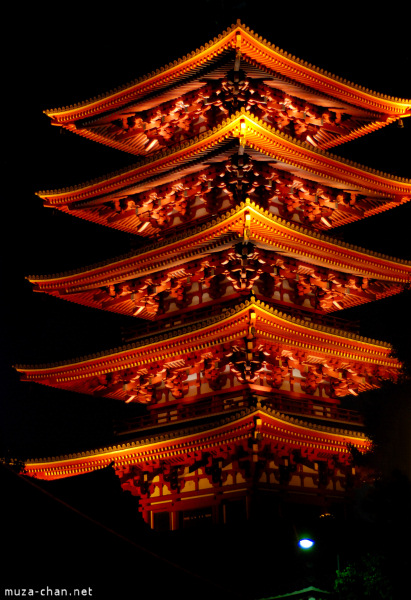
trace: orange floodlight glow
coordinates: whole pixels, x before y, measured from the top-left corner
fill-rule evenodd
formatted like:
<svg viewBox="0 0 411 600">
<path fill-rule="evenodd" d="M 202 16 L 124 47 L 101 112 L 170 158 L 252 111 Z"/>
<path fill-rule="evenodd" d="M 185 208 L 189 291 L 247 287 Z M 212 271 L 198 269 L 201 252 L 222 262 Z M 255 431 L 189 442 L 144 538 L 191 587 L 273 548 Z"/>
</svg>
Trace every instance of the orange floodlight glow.
<svg viewBox="0 0 411 600">
<path fill-rule="evenodd" d="M 147 152 L 151 150 L 158 142 L 157 139 L 153 139 L 148 145 L 145 149 L 146 151 Z"/>
<path fill-rule="evenodd" d="M 307 135 L 306 140 L 309 143 L 315 147 L 317 147 L 317 145 L 313 138 L 309 135 Z"/>
<path fill-rule="evenodd" d="M 327 219 L 325 217 L 321 217 L 321 220 L 326 226 L 331 227 L 332 227 L 332 223 Z"/>
<path fill-rule="evenodd" d="M 390 98 L 347 83 L 278 49 L 238 23 L 200 49 L 119 90 L 78 105 L 46 112 L 54 124 L 91 140 L 139 157 L 139 162 L 125 170 L 73 188 L 38 193 L 45 205 L 146 239 L 146 243 L 125 255 L 71 272 L 28 278 L 37 291 L 97 309 L 145 319 L 148 327 L 136 324 L 125 335 L 124 346 L 54 364 L 15 367 L 24 381 L 147 407 L 136 416 L 129 415 L 118 428 L 116 445 L 50 458 L 26 461 L 26 474 L 49 481 L 113 467 L 123 490 L 138 498 L 138 508 L 149 527 L 163 526 L 162 513 L 168 513 L 171 531 L 194 520 L 204 508 L 216 523 L 231 521 L 230 506 L 244 506 L 248 518 L 253 495 L 269 491 L 322 506 L 324 495 L 343 499 L 362 480 L 351 465 L 350 445 L 363 454 L 373 447 L 363 431 L 362 413 L 341 404 L 343 398 L 377 388 L 383 380 L 396 382 L 402 366 L 388 343 L 365 338 L 349 330 L 335 329 L 333 312 L 399 293 L 411 278 L 411 263 L 346 244 L 328 235 L 330 229 L 391 209 L 411 199 L 411 181 L 378 172 L 328 153 L 330 148 L 378 129 L 411 113 L 411 101 Z M 296 539 L 305 550 L 313 546 L 315 539 Z M 297 473 L 292 464 L 297 453 L 310 459 L 299 461 Z M 249 90 L 242 94 L 243 75 Z"/>
<path fill-rule="evenodd" d="M 141 233 L 149 226 L 149 222 L 147 221 L 141 225 L 137 230 L 137 233 Z"/>
</svg>

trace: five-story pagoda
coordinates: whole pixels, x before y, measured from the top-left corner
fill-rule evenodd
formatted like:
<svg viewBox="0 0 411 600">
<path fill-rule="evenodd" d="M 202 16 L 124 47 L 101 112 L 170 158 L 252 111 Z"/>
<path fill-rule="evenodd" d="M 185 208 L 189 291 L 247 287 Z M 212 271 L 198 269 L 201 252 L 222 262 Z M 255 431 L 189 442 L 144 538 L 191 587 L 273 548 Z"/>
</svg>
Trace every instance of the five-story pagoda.
<svg viewBox="0 0 411 600">
<path fill-rule="evenodd" d="M 113 465 L 123 488 L 138 497 L 143 518 L 153 529 L 166 523 L 173 530 L 199 519 L 223 522 L 251 514 L 253 503 L 313 502 L 324 507 L 343 501 L 360 479 L 353 462 L 353 449 L 362 453 L 370 448 L 359 414 L 343 407 L 343 399 L 380 386 L 383 380 L 396 380 L 401 367 L 388 344 L 359 336 L 336 316 L 338 311 L 399 293 L 410 279 L 411 263 L 338 241 L 329 230 L 396 207 L 411 198 L 411 181 L 383 174 L 335 157 L 329 149 L 410 115 L 411 103 L 364 90 L 290 56 L 237 23 L 204 47 L 118 91 L 79 105 L 47 112 L 54 125 L 139 157 L 133 168 L 72 189 L 39 193 L 45 205 L 93 222 L 137 235 L 139 250 L 100 264 L 59 275 L 29 277 L 35 290 L 80 304 L 137 318 L 122 347 L 53 365 L 19 366 L 23 379 L 59 388 L 146 406 L 144 414 L 120 427 L 116 445 L 64 456 L 27 461 L 26 471 L 34 477 L 48 479 L 67 477 Z"/>
</svg>

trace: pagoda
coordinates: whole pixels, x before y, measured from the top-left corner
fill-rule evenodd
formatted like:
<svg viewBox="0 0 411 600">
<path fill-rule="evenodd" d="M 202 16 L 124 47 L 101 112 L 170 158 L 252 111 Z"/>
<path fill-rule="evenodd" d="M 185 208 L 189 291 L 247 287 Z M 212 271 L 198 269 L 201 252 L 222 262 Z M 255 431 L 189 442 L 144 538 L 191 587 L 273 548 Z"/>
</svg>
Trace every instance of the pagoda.
<svg viewBox="0 0 411 600">
<path fill-rule="evenodd" d="M 224 523 L 250 516 L 254 506 L 286 502 L 313 503 L 325 508 L 343 501 L 363 476 L 353 457 L 371 449 L 359 412 L 346 407 L 345 400 L 379 387 L 384 380 L 396 381 L 402 368 L 389 344 L 363 337 L 337 314 L 342 310 L 400 293 L 411 279 L 411 263 L 348 244 L 332 236 L 332 229 L 394 208 L 411 199 L 411 182 L 335 157 L 329 150 L 411 115 L 411 102 L 371 92 L 286 54 L 238 22 L 202 48 L 131 84 L 75 106 L 47 111 L 53 125 L 138 157 L 134 167 L 73 188 L 38 193 L 47 207 L 137 236 L 138 249 L 115 259 L 64 274 L 28 277 L 36 291 L 90 307 L 130 316 L 131 325 L 122 347 L 56 364 L 16 367 L 24 380 L 83 394 L 142 404 L 142 415 L 119 425 L 115 445 L 57 457 L 28 460 L 25 472 L 34 477 L 47 480 L 73 476 L 113 465 L 123 489 L 137 496 L 143 519 L 153 528 L 177 529 L 206 521 Z"/>
</svg>

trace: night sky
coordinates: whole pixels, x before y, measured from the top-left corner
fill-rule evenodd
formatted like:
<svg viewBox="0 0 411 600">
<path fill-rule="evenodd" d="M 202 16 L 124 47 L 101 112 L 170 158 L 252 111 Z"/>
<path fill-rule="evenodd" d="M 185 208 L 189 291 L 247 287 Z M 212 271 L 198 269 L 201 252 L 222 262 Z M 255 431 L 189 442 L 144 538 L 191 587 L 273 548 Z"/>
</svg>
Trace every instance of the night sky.
<svg viewBox="0 0 411 600">
<path fill-rule="evenodd" d="M 407 16 L 358 9 L 359 2 L 315 3 L 204 0 L 166 4 L 142 3 L 69 3 L 56 11 L 29 4 L 25 9 L 6 9 L 3 28 L 12 35 L 2 37 L 2 170 L 1 337 L 1 455 L 22 457 L 47 456 L 109 444 L 113 418 L 134 414 L 140 408 L 20 382 L 12 365 L 46 363 L 82 356 L 121 345 L 121 328 L 131 324 L 127 318 L 86 308 L 33 292 L 25 276 L 62 272 L 122 254 L 133 248 L 133 237 L 44 208 L 35 191 L 58 189 L 93 179 L 134 164 L 138 159 L 52 127 L 42 110 L 75 104 L 130 82 L 182 56 L 211 40 L 238 19 L 278 47 L 321 68 L 375 91 L 402 98 L 411 98 L 411 55 Z M 403 129 L 395 125 L 333 150 L 335 154 L 388 173 L 410 178 L 411 119 L 405 119 Z M 411 260 L 410 233 L 411 204 L 340 230 L 346 241 L 393 256 Z M 363 321 L 362 335 L 390 341 L 406 354 L 411 329 L 407 293 L 340 315 Z M 24 511 L 26 521 L 37 522 L 49 509 L 42 504 L 40 516 L 30 511 L 31 503 L 16 486 L 15 497 L 21 499 L 16 509 Z M 36 543 L 22 539 L 25 550 L 19 561 L 21 570 L 36 551 Z M 13 537 L 13 552 L 21 553 L 20 542 Z M 68 520 L 64 525 L 62 537 L 72 525 Z M 102 568 L 111 568 L 106 555 Z M 132 589 L 138 595 L 141 588 L 135 584 Z"/>
<path fill-rule="evenodd" d="M 26 456 L 43 455 L 104 443 L 111 429 L 111 414 L 124 414 L 124 407 L 109 401 L 86 398 L 20 382 L 11 365 L 51 362 L 82 356 L 121 345 L 120 328 L 131 324 L 127 318 L 93 310 L 33 292 L 25 275 L 63 272 L 127 252 L 135 242 L 132 237 L 43 207 L 35 191 L 58 189 L 90 180 L 136 163 L 137 159 L 53 127 L 42 111 L 83 101 L 140 77 L 206 43 L 238 19 L 283 50 L 342 77 L 376 91 L 403 98 L 411 98 L 409 45 L 402 17 L 360 13 L 345 3 L 342 10 L 331 14 L 327 6 L 320 3 L 295 10 L 279 3 L 257 2 L 226 2 L 209 0 L 196 4 L 181 3 L 152 12 L 149 6 L 132 9 L 119 3 L 110 11 L 80 10 L 74 14 L 48 15 L 44 9 L 30 8 L 23 15 L 11 14 L 9 22 L 15 38 L 3 49 L 8 58 L 3 75 L 3 137 L 6 132 L 2 162 L 2 337 L 2 451 Z M 336 154 L 389 173 L 411 178 L 410 162 L 411 120 L 404 119 L 404 129 L 394 125 L 332 151 Z M 411 259 L 409 236 L 411 204 L 343 229 L 346 241 L 394 256 Z M 362 308 L 346 317 L 362 317 L 364 334 L 404 345 L 410 326 L 404 309 L 405 295 Z"/>
</svg>

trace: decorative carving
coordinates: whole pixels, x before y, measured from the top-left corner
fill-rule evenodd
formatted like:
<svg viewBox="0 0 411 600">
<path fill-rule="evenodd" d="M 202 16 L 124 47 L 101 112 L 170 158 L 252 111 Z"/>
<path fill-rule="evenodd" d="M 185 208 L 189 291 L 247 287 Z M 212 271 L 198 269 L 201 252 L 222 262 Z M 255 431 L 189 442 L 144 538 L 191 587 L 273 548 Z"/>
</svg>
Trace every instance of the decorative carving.
<svg viewBox="0 0 411 600">
<path fill-rule="evenodd" d="M 264 250 L 249 242 L 238 244 L 220 252 L 213 252 L 203 259 L 193 261 L 184 265 L 158 272 L 149 277 L 131 279 L 125 282 L 100 288 L 94 295 L 94 301 L 100 303 L 101 308 L 121 312 L 152 319 L 159 315 L 176 312 L 188 308 L 198 308 L 211 299 L 220 299 L 235 292 L 240 294 L 254 290 L 258 294 L 268 300 L 276 301 L 325 313 L 336 311 L 348 305 L 373 299 L 384 290 L 385 283 L 328 269 L 290 258 L 285 258 L 274 252 Z"/>
<path fill-rule="evenodd" d="M 253 341 L 245 339 L 244 342 L 244 347 L 237 345 L 233 345 L 231 351 L 226 353 L 226 358 L 229 359 L 229 365 L 231 370 L 236 376 L 240 383 L 251 383 L 255 382 L 264 368 L 263 360 L 263 356 L 259 350 L 255 349 Z"/>
<path fill-rule="evenodd" d="M 165 387 L 169 389 L 173 397 L 177 399 L 184 397 L 188 391 L 187 372 L 186 368 L 181 368 L 177 369 L 167 370 L 166 376 L 164 382 Z"/>
<path fill-rule="evenodd" d="M 182 467 L 170 465 L 163 465 L 161 475 L 161 479 L 168 489 L 170 493 L 178 493 L 180 490 L 180 477 L 184 472 L 184 466 Z"/>
<path fill-rule="evenodd" d="M 162 472 L 162 467 L 157 464 L 148 464 L 143 466 L 132 465 L 127 468 L 122 470 L 118 469 L 117 474 L 120 479 L 121 486 L 123 490 L 131 492 L 132 495 L 140 497 L 142 499 L 148 499 L 153 492 L 153 479 Z"/>
<path fill-rule="evenodd" d="M 223 386 L 225 382 L 226 378 L 221 372 L 221 364 L 219 358 L 205 358 L 204 363 L 203 377 L 207 382 L 210 388 L 215 391 L 220 390 Z"/>
<path fill-rule="evenodd" d="M 287 219 L 302 223 L 307 227 L 319 229 L 328 228 L 335 220 L 335 213 L 362 217 L 367 204 L 365 197 L 353 192 L 347 192 L 321 184 L 279 168 L 271 163 L 254 160 L 247 154 L 234 153 L 229 159 L 217 164 L 210 164 L 207 168 L 167 183 L 151 187 L 148 191 L 134 193 L 105 202 L 97 208 L 93 204 L 88 208 L 82 206 L 79 210 L 96 210 L 101 218 L 106 219 L 107 225 L 117 226 L 122 219 L 128 223 L 137 221 L 137 233 L 151 236 L 155 234 L 160 237 L 169 229 L 181 228 L 194 221 L 205 218 L 237 205 L 248 197 L 262 207 Z M 74 205 L 70 210 L 77 210 Z"/>
<path fill-rule="evenodd" d="M 128 110 L 122 114 L 113 115 L 112 121 L 107 124 L 107 117 L 104 118 L 104 124 L 96 120 L 92 127 L 104 127 L 106 136 L 125 143 L 146 154 L 195 136 L 220 124 L 223 119 L 242 107 L 272 126 L 300 140 L 315 146 L 320 146 L 333 140 L 339 135 L 348 133 L 355 126 L 350 115 L 333 107 L 321 107 L 291 95 L 261 80 L 248 77 L 243 69 L 233 69 L 219 80 L 205 80 L 200 88 L 182 95 L 175 100 L 167 101 L 147 110 L 139 111 Z"/>
<path fill-rule="evenodd" d="M 222 272 L 232 284 L 234 288 L 238 291 L 250 290 L 257 279 L 263 271 L 261 260 L 261 254 L 257 248 L 251 244 L 239 244 L 234 247 L 232 251 L 224 251 L 221 263 L 226 269 Z"/>
<path fill-rule="evenodd" d="M 229 377 L 231 386 L 259 386 L 260 390 L 268 393 L 275 390 L 293 391 L 325 403 L 350 395 L 356 396 L 360 391 L 380 386 L 382 380 L 396 379 L 396 369 L 325 356 L 311 355 L 309 350 L 293 350 L 291 343 L 270 343 L 250 324 L 248 335 L 225 344 L 208 347 L 201 352 L 185 352 L 169 360 L 163 359 L 144 368 L 110 372 L 90 380 L 87 391 L 97 396 L 110 396 L 120 398 L 129 402 L 170 404 L 180 399 L 184 403 L 195 397 L 197 393 L 206 394 L 223 389 Z"/>
<path fill-rule="evenodd" d="M 305 375 L 305 379 L 301 384 L 302 389 L 308 394 L 313 395 L 317 390 L 319 385 L 323 380 L 323 375 L 321 365 L 313 365 L 308 367 L 308 369 Z"/>
</svg>

